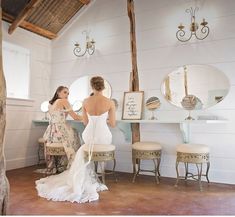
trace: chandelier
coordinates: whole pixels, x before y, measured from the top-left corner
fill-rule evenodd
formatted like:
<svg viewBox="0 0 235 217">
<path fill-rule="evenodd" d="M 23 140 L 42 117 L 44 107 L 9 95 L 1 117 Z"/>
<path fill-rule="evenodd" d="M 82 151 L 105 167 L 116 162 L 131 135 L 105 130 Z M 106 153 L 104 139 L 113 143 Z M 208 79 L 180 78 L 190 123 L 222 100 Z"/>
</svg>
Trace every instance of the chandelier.
<svg viewBox="0 0 235 217">
<path fill-rule="evenodd" d="M 91 55 L 94 53 L 95 49 L 95 42 L 92 38 L 91 40 L 88 33 L 89 32 L 85 30 L 85 31 L 82 32 L 83 35 L 85 32 L 86 36 L 86 42 L 85 49 L 82 53 L 82 50 L 79 43 L 77 41 L 74 45 L 75 47 L 73 51 L 74 55 L 78 56 L 76 57 L 81 57 L 85 55 L 87 52 L 90 56 Z"/>
<path fill-rule="evenodd" d="M 191 17 L 191 22 L 190 27 L 189 29 L 191 33 L 189 37 L 185 39 L 184 37 L 186 32 L 184 31 L 185 25 L 184 27 L 181 23 L 178 27 L 179 30 L 176 33 L 176 37 L 179 41 L 184 42 L 188 41 L 192 38 L 193 34 L 197 39 L 202 40 L 206 38 L 209 34 L 209 27 L 207 26 L 208 22 L 207 23 L 203 17 L 203 19 L 200 25 L 202 27 L 200 28 L 195 18 L 195 13 L 200 9 L 197 7 L 193 9 L 191 6 L 189 9 L 186 9 L 186 13 L 189 13 Z M 200 31 L 200 36 L 198 35 L 198 31 Z"/>
</svg>

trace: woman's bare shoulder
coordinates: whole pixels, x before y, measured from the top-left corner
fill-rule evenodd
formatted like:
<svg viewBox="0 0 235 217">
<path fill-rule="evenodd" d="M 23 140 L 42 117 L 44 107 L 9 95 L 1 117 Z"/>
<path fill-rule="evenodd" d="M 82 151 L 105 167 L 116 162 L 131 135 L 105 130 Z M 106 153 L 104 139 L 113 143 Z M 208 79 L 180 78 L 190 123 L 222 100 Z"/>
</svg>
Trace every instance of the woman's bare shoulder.
<svg viewBox="0 0 235 217">
<path fill-rule="evenodd" d="M 87 104 L 87 103 L 90 99 L 92 97 L 88 97 L 83 100 L 83 104 Z"/>
<path fill-rule="evenodd" d="M 57 99 L 55 102 L 55 103 L 60 104 L 68 103 L 68 100 L 66 99 Z"/>
<path fill-rule="evenodd" d="M 103 96 L 103 98 L 106 102 L 111 103 L 113 101 L 111 99 L 105 96 Z"/>
</svg>

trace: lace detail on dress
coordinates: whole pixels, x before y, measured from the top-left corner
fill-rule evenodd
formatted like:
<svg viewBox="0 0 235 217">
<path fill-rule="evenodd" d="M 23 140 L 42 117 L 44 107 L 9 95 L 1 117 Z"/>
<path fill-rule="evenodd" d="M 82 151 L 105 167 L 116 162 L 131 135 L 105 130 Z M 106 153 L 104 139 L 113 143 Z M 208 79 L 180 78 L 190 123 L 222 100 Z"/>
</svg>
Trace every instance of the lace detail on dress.
<svg viewBox="0 0 235 217">
<path fill-rule="evenodd" d="M 101 183 L 97 175 L 94 171 L 93 164 L 90 162 L 90 156 L 88 161 L 85 161 L 84 146 L 82 146 L 77 152 L 73 162 L 70 169 L 58 175 L 55 175 L 45 178 L 36 181 L 36 187 L 39 196 L 52 200 L 57 201 L 65 201 L 76 202 L 81 203 L 94 201 L 99 199 L 99 195 L 98 192 L 101 191 L 108 190 L 107 186 Z M 85 129 L 82 136 L 85 144 L 89 145 L 90 149 L 89 154 L 91 156 L 94 145 L 105 144 L 111 144 L 112 136 L 106 122 L 107 118 L 107 113 L 97 116 L 88 116 L 89 120 L 88 124 Z"/>
</svg>

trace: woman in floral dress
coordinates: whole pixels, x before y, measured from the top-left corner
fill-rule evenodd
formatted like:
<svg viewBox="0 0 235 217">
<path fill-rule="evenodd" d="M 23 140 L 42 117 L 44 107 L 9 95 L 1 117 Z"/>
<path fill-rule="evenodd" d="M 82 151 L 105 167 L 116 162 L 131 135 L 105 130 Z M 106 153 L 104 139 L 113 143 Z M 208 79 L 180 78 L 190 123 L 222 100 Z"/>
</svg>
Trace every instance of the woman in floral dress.
<svg viewBox="0 0 235 217">
<path fill-rule="evenodd" d="M 57 167 L 60 173 L 61 172 L 70 166 L 72 162 L 76 152 L 80 146 L 80 142 L 79 140 L 77 131 L 70 126 L 66 122 L 67 115 L 70 115 L 73 119 L 82 121 L 82 117 L 76 114 L 72 109 L 67 99 L 69 94 L 68 88 L 63 86 L 59 86 L 56 91 L 53 97 L 49 102 L 50 103 L 49 108 L 50 120 L 49 125 L 43 136 L 44 140 L 48 143 L 62 143 L 66 154 L 66 156 L 61 157 L 58 163 Z M 53 173 L 55 158 L 52 156 L 46 156 L 47 166 L 49 172 Z"/>
</svg>

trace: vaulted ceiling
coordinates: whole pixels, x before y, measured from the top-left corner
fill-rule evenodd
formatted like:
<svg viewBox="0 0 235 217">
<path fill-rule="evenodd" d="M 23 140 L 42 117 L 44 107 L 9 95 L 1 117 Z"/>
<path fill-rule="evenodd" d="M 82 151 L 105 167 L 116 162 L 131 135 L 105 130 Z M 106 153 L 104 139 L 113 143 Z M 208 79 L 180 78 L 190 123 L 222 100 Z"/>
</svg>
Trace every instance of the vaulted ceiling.
<svg viewBox="0 0 235 217">
<path fill-rule="evenodd" d="M 20 27 L 40 35 L 50 39 L 53 39 L 57 37 L 57 34 L 74 15 L 86 5 L 90 3 L 90 0 L 2 0 L 2 19 L 12 24 L 10 25 L 8 31 L 9 34 L 12 34 L 17 27 Z"/>
</svg>

